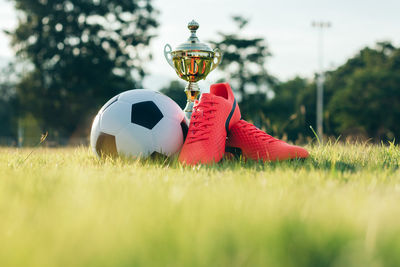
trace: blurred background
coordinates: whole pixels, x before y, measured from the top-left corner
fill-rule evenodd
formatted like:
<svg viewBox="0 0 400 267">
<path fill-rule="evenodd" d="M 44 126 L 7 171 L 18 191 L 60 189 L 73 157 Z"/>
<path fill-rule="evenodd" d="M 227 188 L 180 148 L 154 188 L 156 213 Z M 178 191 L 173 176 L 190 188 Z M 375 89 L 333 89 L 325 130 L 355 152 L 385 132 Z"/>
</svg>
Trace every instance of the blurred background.
<svg viewBox="0 0 400 267">
<path fill-rule="evenodd" d="M 92 120 L 99 109 L 109 98 L 123 91 L 136 88 L 160 90 L 171 97 L 183 107 L 185 103 L 184 84 L 164 59 L 163 48 L 166 43 L 176 46 L 188 39 L 187 23 L 194 18 L 200 25 L 197 35 L 201 40 L 221 49 L 224 55 L 221 65 L 198 85 L 206 93 L 211 83 L 229 81 L 237 96 L 243 117 L 276 137 L 298 143 L 307 143 L 316 138 L 310 126 L 325 139 L 369 140 L 373 142 L 386 142 L 400 139 L 400 2 L 393 0 L 374 1 L 368 0 L 338 1 L 305 0 L 263 1 L 249 0 L 245 1 L 111 0 L 0 0 L 0 145 L 17 146 L 30 146 L 38 142 L 42 133 L 49 132 L 48 145 L 64 145 L 87 144 Z"/>
</svg>

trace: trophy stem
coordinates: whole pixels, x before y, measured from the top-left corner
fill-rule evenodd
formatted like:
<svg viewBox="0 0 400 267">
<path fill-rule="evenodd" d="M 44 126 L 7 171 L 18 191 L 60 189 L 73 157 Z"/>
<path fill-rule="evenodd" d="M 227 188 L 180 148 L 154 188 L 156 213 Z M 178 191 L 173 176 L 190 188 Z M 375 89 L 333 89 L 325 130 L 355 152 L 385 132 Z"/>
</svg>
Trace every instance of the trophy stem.
<svg viewBox="0 0 400 267">
<path fill-rule="evenodd" d="M 195 100 L 197 100 L 199 95 L 200 95 L 200 89 L 197 83 L 195 82 L 189 82 L 185 88 L 185 92 L 187 96 L 187 103 L 184 110 L 187 121 L 191 122 L 190 121 L 192 113 Z"/>
</svg>

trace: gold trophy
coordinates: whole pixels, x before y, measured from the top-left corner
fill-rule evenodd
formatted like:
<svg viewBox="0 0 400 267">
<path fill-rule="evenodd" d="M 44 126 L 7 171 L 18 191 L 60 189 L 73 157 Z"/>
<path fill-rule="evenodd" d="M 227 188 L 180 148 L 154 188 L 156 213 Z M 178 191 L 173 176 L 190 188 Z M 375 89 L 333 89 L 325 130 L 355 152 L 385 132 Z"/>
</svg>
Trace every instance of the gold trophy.
<svg viewBox="0 0 400 267">
<path fill-rule="evenodd" d="M 208 74 L 218 66 L 222 58 L 221 52 L 217 49 L 212 50 L 207 44 L 200 42 L 196 35 L 196 32 L 200 25 L 196 21 L 192 20 L 188 25 L 188 29 L 191 31 L 191 35 L 186 42 L 179 45 L 173 52 L 170 45 L 166 44 L 164 48 L 164 55 L 168 63 L 173 67 L 180 78 L 188 82 L 185 91 L 187 98 L 187 104 L 184 110 L 187 120 L 190 121 L 193 108 L 194 102 L 198 98 L 200 91 L 197 81 L 205 79 Z"/>
</svg>

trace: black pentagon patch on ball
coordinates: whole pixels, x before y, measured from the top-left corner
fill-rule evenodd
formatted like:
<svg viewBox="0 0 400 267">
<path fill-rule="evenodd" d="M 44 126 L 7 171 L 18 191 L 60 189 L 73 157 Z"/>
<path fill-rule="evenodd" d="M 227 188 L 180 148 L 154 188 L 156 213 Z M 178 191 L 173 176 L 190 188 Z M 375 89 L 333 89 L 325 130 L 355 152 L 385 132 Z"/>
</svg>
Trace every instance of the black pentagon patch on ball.
<svg viewBox="0 0 400 267">
<path fill-rule="evenodd" d="M 108 134 L 104 133 L 100 133 L 96 143 L 96 151 L 100 157 L 107 156 L 115 157 L 119 155 L 118 154 L 116 145 L 115 136 Z"/>
<path fill-rule="evenodd" d="M 131 122 L 138 125 L 142 126 L 151 130 L 163 117 L 162 113 L 155 103 L 151 101 L 146 101 L 144 102 L 136 103 L 132 105 L 131 116 Z"/>
<path fill-rule="evenodd" d="M 183 136 L 183 142 L 185 142 L 188 131 L 188 127 L 185 121 L 185 117 L 181 122 L 180 125 L 182 130 Z"/>
<path fill-rule="evenodd" d="M 156 160 L 164 160 L 168 158 L 169 157 L 161 153 L 154 151 L 150 156 L 151 159 Z"/>
</svg>

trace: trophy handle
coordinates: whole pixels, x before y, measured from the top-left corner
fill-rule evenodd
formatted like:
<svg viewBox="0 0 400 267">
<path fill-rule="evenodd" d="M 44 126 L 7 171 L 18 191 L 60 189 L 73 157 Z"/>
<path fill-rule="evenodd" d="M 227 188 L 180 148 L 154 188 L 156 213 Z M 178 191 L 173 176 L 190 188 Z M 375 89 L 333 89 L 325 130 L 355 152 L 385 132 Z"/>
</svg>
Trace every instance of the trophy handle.
<svg viewBox="0 0 400 267">
<path fill-rule="evenodd" d="M 222 59 L 222 54 L 218 48 L 215 48 L 214 51 L 213 66 L 212 64 L 211 70 L 210 72 L 214 70 L 220 63 Z M 217 62 L 215 62 L 215 59 L 217 59 Z"/>
<path fill-rule="evenodd" d="M 172 60 L 172 54 L 171 56 L 172 49 L 170 45 L 168 44 L 167 43 L 164 47 L 164 55 L 167 61 L 172 68 L 175 68 Z"/>
</svg>

